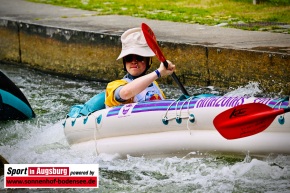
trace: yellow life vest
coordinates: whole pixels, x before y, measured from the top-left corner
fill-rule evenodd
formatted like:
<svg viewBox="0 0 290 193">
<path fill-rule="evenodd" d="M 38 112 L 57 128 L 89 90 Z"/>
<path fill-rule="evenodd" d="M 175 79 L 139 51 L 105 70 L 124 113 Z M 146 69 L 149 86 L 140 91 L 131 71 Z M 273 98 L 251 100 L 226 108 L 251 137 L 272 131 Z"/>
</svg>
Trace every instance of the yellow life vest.
<svg viewBox="0 0 290 193">
<path fill-rule="evenodd" d="M 157 82 L 155 81 L 151 84 L 144 90 L 138 94 L 134 97 L 126 101 L 122 102 L 117 101 L 115 98 L 115 93 L 114 93 L 117 88 L 126 84 L 134 80 L 125 77 L 121 80 L 118 80 L 111 82 L 107 85 L 106 92 L 106 98 L 105 103 L 107 107 L 117 106 L 123 104 L 138 102 L 144 101 L 157 100 L 161 100 L 165 99 L 165 96 L 161 89 L 159 87 Z"/>
</svg>

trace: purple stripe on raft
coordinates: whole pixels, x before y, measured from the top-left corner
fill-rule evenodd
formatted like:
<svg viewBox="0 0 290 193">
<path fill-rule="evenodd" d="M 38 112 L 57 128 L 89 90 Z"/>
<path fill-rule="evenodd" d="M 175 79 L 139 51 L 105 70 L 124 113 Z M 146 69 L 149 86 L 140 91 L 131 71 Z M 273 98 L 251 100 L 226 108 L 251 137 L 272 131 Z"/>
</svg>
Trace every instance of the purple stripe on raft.
<svg viewBox="0 0 290 193">
<path fill-rule="evenodd" d="M 271 101 L 268 103 L 269 106 L 274 107 L 274 104 L 275 106 L 276 104 L 275 109 L 284 108 L 288 107 L 288 101 L 285 101 L 281 103 L 280 101 L 279 103 L 280 99 L 276 99 Z"/>
<path fill-rule="evenodd" d="M 168 111 L 176 110 L 176 104 L 178 103 L 177 109 L 180 110 L 180 109 L 183 104 L 183 108 L 181 109 L 187 109 L 188 107 L 188 102 L 189 104 L 189 108 L 194 108 L 195 105 L 199 99 L 193 99 L 193 100 L 187 101 L 182 101 L 174 102 L 174 100 L 153 101 L 149 102 L 145 102 L 139 103 L 135 105 L 132 111 L 132 113 L 148 112 L 157 111 L 166 111 L 171 104 L 171 106 Z M 113 109 L 108 112 L 107 117 L 114 116 L 118 114 L 122 106 L 121 107 L 117 107 Z"/>
<path fill-rule="evenodd" d="M 147 103 L 140 103 L 135 105 L 134 109 L 137 108 L 142 108 L 155 107 L 166 106 L 167 109 L 171 104 L 172 108 L 174 105 L 174 107 L 176 106 L 176 102 L 175 102 L 172 104 L 173 101 L 169 101 L 171 102 L 158 102 L 154 103 L 156 102 L 151 103 L 153 102 Z M 188 102 L 181 101 L 181 103 L 179 100 L 178 105 L 178 106 L 185 105 L 183 106 L 188 106 Z M 190 101 L 190 105 L 195 105 L 197 101 L 196 100 L 194 101 Z"/>
</svg>

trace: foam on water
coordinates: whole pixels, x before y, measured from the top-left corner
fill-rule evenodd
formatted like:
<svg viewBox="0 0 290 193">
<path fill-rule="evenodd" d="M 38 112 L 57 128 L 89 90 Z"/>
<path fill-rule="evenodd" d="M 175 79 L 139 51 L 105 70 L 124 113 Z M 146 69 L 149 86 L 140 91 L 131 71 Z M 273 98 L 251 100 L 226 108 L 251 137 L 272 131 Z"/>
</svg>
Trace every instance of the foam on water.
<svg viewBox="0 0 290 193">
<path fill-rule="evenodd" d="M 182 157 L 149 158 L 128 156 L 122 160 L 118 155 L 96 154 L 94 141 L 71 146 L 66 141 L 62 125 L 65 115 L 72 104 L 83 103 L 95 94 L 101 92 L 106 86 L 99 83 L 68 79 L 8 66 L 3 69 L 11 79 L 16 82 L 27 97 L 37 114 L 36 119 L 25 121 L 13 121 L 0 123 L 0 154 L 11 163 L 44 164 L 51 164 L 55 163 L 64 164 L 75 164 L 96 163 L 100 164 L 100 192 L 220 192 L 290 192 L 290 156 L 284 155 L 270 155 L 261 159 L 251 158 L 249 153 L 230 160 L 226 155 L 216 155 L 209 153 L 199 157 L 197 152 L 193 152 L 187 156 Z M 226 94 L 229 96 L 252 96 L 256 94 L 261 94 L 257 83 L 250 83 Z M 197 91 L 206 90 L 215 94 L 219 91 L 213 87 L 206 87 Z M 32 189 L 25 192 L 47 192 L 43 189 Z M 82 189 L 77 192 L 97 192 L 92 189 Z M 3 175 L 0 179 L 0 190 L 3 189 Z M 62 192 L 76 192 L 72 189 L 63 189 Z M 167 87 L 166 90 L 174 92 L 173 88 Z M 55 189 L 49 192 L 60 192 Z M 22 192 L 20 189 L 14 192 Z"/>
<path fill-rule="evenodd" d="M 262 92 L 262 91 L 259 87 L 259 83 L 255 82 L 249 82 L 247 85 L 243 86 L 241 86 L 225 94 L 225 96 L 254 96 L 258 94 L 261 94 Z"/>
</svg>

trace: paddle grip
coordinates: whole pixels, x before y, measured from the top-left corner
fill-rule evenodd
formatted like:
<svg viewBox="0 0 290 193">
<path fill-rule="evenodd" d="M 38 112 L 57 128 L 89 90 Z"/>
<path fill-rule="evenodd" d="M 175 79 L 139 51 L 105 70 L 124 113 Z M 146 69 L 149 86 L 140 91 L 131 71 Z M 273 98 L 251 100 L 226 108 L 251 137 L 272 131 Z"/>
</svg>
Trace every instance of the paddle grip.
<svg viewBox="0 0 290 193">
<path fill-rule="evenodd" d="M 166 60 L 162 62 L 166 69 L 168 68 L 168 62 Z"/>
</svg>

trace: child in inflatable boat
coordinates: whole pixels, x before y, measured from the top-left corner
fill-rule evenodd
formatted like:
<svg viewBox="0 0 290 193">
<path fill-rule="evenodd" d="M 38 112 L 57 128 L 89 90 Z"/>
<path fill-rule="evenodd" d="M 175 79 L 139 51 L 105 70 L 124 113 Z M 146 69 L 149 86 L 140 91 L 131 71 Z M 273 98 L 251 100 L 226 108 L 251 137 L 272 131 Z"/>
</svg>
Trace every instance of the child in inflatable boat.
<svg viewBox="0 0 290 193">
<path fill-rule="evenodd" d="M 107 85 L 106 92 L 105 101 L 106 107 L 111 107 L 129 103 L 145 101 L 156 100 L 161 100 L 166 98 L 163 92 L 159 87 L 156 81 L 158 78 L 167 76 L 172 74 L 175 70 L 175 66 L 168 60 L 168 69 L 161 63 L 158 69 L 150 73 L 146 74 L 147 70 L 150 68 L 152 61 L 151 57 L 155 56 L 154 52 L 150 48 L 147 44 L 143 33 L 141 28 L 133 28 L 124 32 L 121 37 L 122 46 L 122 50 L 117 60 L 123 59 L 124 70 L 128 73 L 120 80 L 116 80 L 111 82 Z"/>
</svg>

